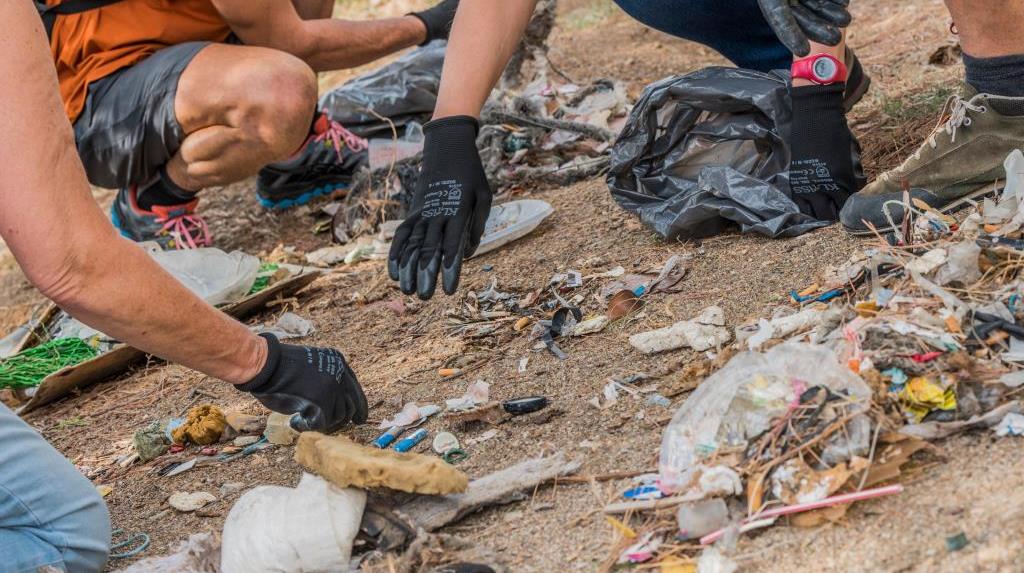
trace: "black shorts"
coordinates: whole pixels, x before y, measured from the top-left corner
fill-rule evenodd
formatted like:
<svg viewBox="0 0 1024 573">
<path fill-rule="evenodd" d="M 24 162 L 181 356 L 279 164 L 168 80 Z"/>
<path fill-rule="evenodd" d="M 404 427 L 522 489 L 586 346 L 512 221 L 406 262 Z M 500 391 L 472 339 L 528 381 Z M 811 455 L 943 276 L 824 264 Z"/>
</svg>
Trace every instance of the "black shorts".
<svg viewBox="0 0 1024 573">
<path fill-rule="evenodd" d="M 178 150 L 185 135 L 175 116 L 175 99 L 180 75 L 199 51 L 211 42 L 189 42 L 164 48 L 138 63 L 97 81 L 90 83 L 84 108 L 74 125 L 77 148 L 90 182 L 95 185 L 108 188 L 118 188 L 145 183 L 157 175 L 160 168 L 168 162 Z"/>
</svg>

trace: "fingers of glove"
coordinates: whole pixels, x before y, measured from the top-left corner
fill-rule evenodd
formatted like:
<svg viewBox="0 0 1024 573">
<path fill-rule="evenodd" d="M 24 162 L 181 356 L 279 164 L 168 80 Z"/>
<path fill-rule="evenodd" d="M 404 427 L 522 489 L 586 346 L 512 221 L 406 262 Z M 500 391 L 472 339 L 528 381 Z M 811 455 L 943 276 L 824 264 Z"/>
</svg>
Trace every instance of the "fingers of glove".
<svg viewBox="0 0 1024 573">
<path fill-rule="evenodd" d="M 351 421 L 356 424 L 362 424 L 366 422 L 368 418 L 368 402 L 359 382 L 352 376 L 348 383 L 352 389 L 348 394 L 352 397 L 353 405 Z"/>
<path fill-rule="evenodd" d="M 476 206 L 468 231 L 468 234 L 464 250 L 464 255 L 467 259 L 474 254 L 479 246 L 486 228 L 486 224 L 490 213 L 490 207 L 491 203 L 489 198 Z"/>
<path fill-rule="evenodd" d="M 426 233 L 426 225 L 423 221 L 419 221 L 413 228 L 402 254 L 399 265 L 399 285 L 402 292 L 408 295 L 414 293 L 416 289 L 416 275 L 418 267 L 421 246 Z"/>
<path fill-rule="evenodd" d="M 390 249 L 388 260 L 388 271 L 389 275 L 392 280 L 399 280 L 399 270 L 401 258 L 403 251 L 415 225 L 417 219 L 413 218 L 409 218 L 400 225 L 395 232 Z"/>
<path fill-rule="evenodd" d="M 804 6 L 811 12 L 827 23 L 840 28 L 848 27 L 852 21 L 852 17 L 848 10 L 844 7 L 828 0 L 803 0 Z"/>
<path fill-rule="evenodd" d="M 328 424 L 322 409 L 311 402 L 307 402 L 300 411 L 290 419 L 290 426 L 295 430 L 299 432 L 312 431 L 322 431 L 327 429 Z"/>
<path fill-rule="evenodd" d="M 428 227 L 420 252 L 416 281 L 417 294 L 421 300 L 429 300 L 435 292 L 438 273 L 441 261 L 442 251 L 441 244 L 444 225 L 437 221 Z"/>
<path fill-rule="evenodd" d="M 757 0 L 767 22 L 782 43 L 796 55 L 800 57 L 807 56 L 810 52 L 810 44 L 806 36 L 799 26 L 792 13 L 789 0 Z"/>
<path fill-rule="evenodd" d="M 834 46 L 839 44 L 842 40 L 842 31 L 814 14 L 806 8 L 802 6 L 792 6 L 792 14 L 804 32 L 806 37 L 818 43 Z"/>
<path fill-rule="evenodd" d="M 811 216 L 820 221 L 834 221 L 838 219 L 838 211 L 834 203 L 824 194 L 816 193 L 798 202 L 801 212 Z"/>
<path fill-rule="evenodd" d="M 453 221 L 449 223 L 445 234 L 442 265 L 442 286 L 445 293 L 449 295 L 454 294 L 458 287 L 462 264 L 466 250 L 468 229 L 460 228 L 461 226 Z"/>
</svg>

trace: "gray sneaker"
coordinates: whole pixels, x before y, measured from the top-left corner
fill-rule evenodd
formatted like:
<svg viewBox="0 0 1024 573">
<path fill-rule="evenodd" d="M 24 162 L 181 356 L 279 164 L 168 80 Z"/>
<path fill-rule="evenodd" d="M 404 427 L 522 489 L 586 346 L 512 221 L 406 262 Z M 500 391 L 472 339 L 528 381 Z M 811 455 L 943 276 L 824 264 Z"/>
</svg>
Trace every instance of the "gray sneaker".
<svg viewBox="0 0 1024 573">
<path fill-rule="evenodd" d="M 1024 98 L 1014 98 L 975 93 L 969 86 L 965 90 L 968 99 L 953 95 L 945 106 L 942 122 L 918 149 L 898 167 L 882 175 L 848 200 L 840 214 L 840 221 L 852 235 L 872 234 L 871 225 L 879 232 L 888 232 L 901 222 L 904 216 L 902 204 L 904 186 L 909 189 L 911 197 L 919 199 L 943 213 L 948 213 L 972 201 L 999 190 L 1002 186 L 1004 160 L 1015 149 L 1024 148 Z"/>
</svg>

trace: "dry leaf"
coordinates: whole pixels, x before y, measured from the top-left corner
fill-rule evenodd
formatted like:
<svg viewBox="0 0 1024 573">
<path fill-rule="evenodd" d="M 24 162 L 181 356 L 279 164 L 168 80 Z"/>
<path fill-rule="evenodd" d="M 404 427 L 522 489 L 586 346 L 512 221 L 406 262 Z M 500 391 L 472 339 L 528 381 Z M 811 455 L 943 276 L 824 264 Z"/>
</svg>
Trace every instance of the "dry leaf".
<svg viewBox="0 0 1024 573">
<path fill-rule="evenodd" d="M 643 302 L 632 292 L 628 290 L 620 290 L 612 296 L 608 306 L 608 316 L 613 322 L 637 310 L 643 306 Z"/>
</svg>

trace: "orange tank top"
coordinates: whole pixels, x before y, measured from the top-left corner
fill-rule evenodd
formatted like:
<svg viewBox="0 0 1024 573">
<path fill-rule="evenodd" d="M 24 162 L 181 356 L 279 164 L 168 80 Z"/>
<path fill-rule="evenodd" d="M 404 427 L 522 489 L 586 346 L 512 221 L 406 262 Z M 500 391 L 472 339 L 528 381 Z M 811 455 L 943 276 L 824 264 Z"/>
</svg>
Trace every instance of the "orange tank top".
<svg viewBox="0 0 1024 573">
<path fill-rule="evenodd" d="M 57 71 L 62 98 L 68 118 L 74 122 L 83 109 L 89 83 L 107 76 L 121 69 L 137 63 L 162 48 L 190 41 L 224 41 L 230 33 L 230 28 L 209 0 L 122 0 L 111 5 L 77 14 L 58 16 L 52 32 L 51 48 Z M 63 0 L 47 0 L 47 4 L 58 4 Z"/>
</svg>

